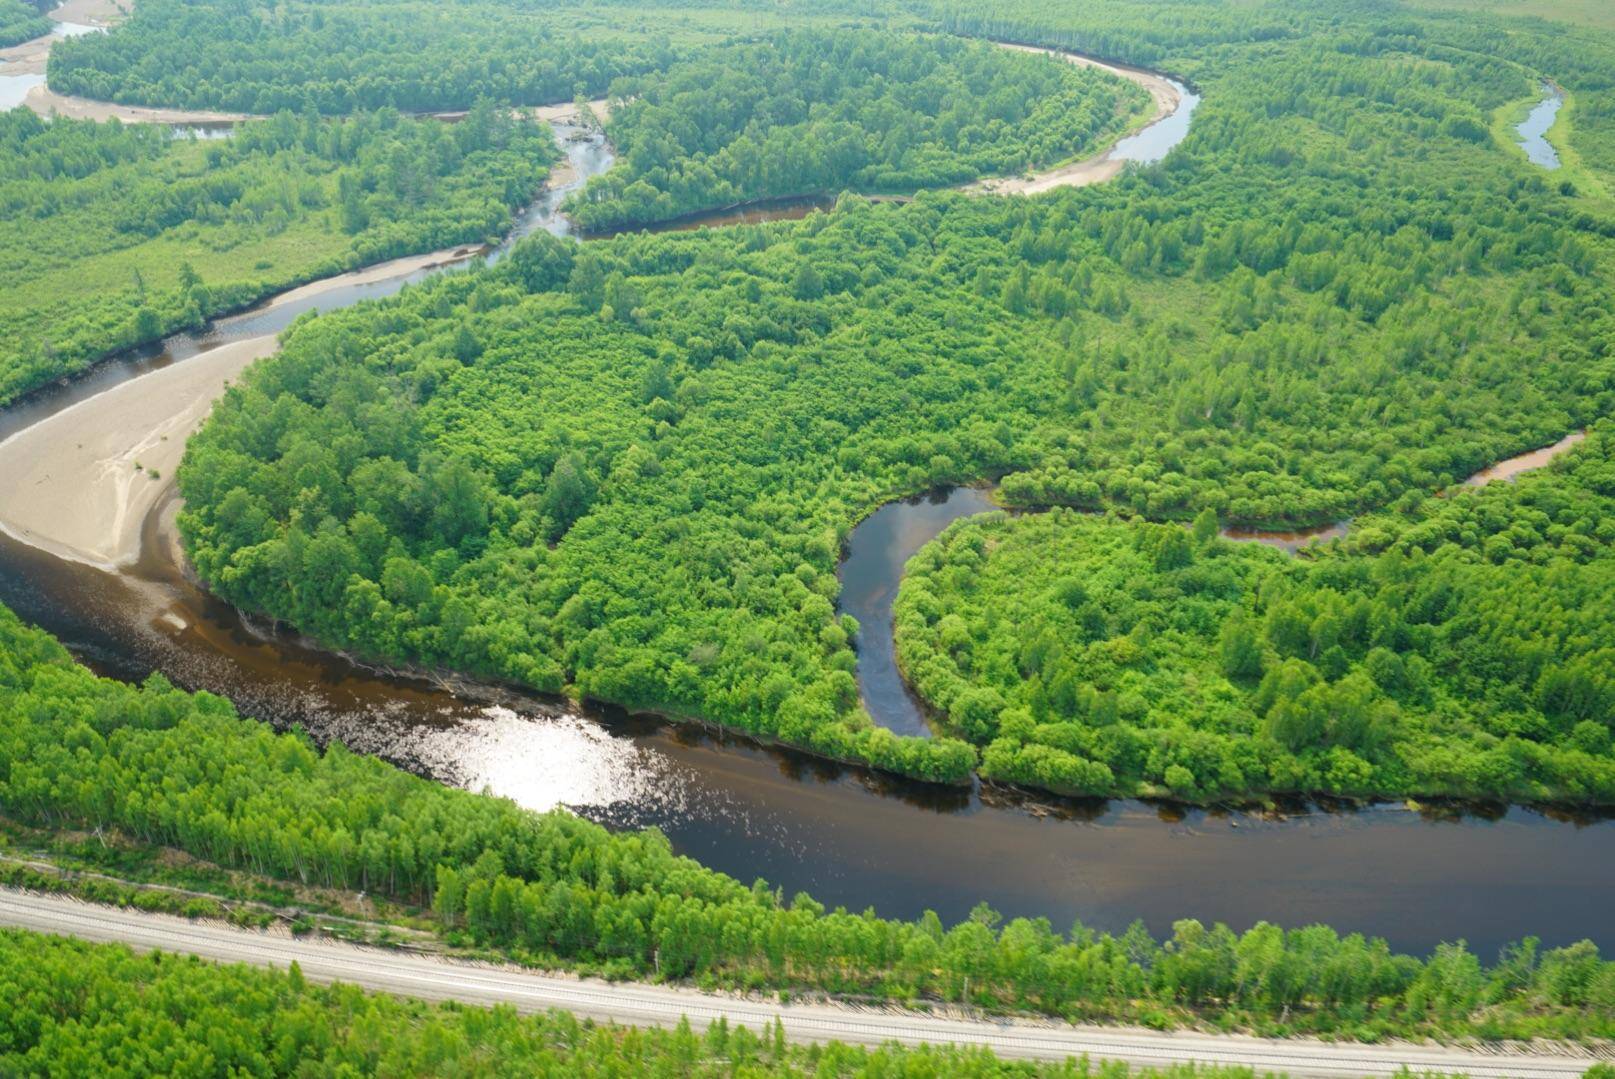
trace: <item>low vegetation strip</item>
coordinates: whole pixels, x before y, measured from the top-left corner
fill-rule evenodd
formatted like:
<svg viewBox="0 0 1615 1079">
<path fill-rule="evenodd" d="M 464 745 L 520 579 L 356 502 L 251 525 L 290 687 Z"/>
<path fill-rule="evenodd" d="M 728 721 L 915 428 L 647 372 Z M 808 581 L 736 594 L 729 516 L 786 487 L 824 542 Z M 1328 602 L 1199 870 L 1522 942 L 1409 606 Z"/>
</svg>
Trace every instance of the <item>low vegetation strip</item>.
<svg viewBox="0 0 1615 1079">
<path fill-rule="evenodd" d="M 165 127 L 40 118 L 22 108 L 0 116 L 0 347 L 0 405 L 122 348 L 151 342 L 294 285 L 388 258 L 498 237 L 515 212 L 538 192 L 557 153 L 547 128 L 486 107 L 458 125 L 407 119 L 390 111 L 333 122 L 287 114 L 243 126 L 228 140 L 175 139 Z"/>
<path fill-rule="evenodd" d="M 879 1076 L 1051 1079 L 1248 1079 L 1251 1067 L 1220 1061 L 1295 1060 L 1303 1074 L 1391 1076 L 1396 1060 L 1473 1062 L 1472 1076 L 1568 1077 L 1581 1074 L 1587 1058 L 1424 1050 L 1169 1039 L 1146 1032 L 1064 1031 L 952 1021 L 925 1024 L 958 1040 L 942 1045 L 902 1045 L 918 1027 L 897 1026 L 890 1015 L 687 996 L 692 1019 L 669 1020 L 667 1029 L 632 1030 L 541 1009 L 543 1000 L 570 995 L 589 1000 L 588 1014 L 609 1013 L 614 998 L 626 1009 L 681 1002 L 667 993 L 564 982 L 549 986 L 487 968 L 451 968 L 336 948 L 309 949 L 259 934 L 214 933 L 207 938 L 214 947 L 234 942 L 260 962 L 292 954 L 286 969 L 266 970 L 186 961 L 158 952 L 136 958 L 123 947 L 68 942 L 17 931 L 0 931 L 0 980 L 20 1002 L 0 1023 L 0 1065 L 21 1075 L 50 1074 L 62 1061 L 93 1075 L 116 1070 L 171 1074 L 179 1061 L 198 1069 L 228 1068 L 256 1075 L 291 1075 L 322 1068 L 355 1074 L 535 1075 L 624 1074 L 773 1077 Z M 399 993 L 439 997 L 480 992 L 515 1002 L 522 1012 L 415 1003 L 342 985 L 321 988 L 350 956 L 361 984 L 376 986 L 398 972 Z M 1056 1052 L 1061 1041 L 1088 1046 L 1103 1062 Z M 1220 1063 L 1130 1066 L 1128 1060 L 1186 1060 L 1199 1058 Z M 747 1018 L 738 1023 L 708 1014 L 715 1009 Z M 198 928 L 179 924 L 176 928 L 195 941 Z M 1284 1072 L 1263 1068 L 1269 1079 L 1283 1079 Z M 1049 1063 L 1009 1059 L 1054 1056 Z M 1585 1074 L 1608 1079 L 1603 1065 Z"/>
<path fill-rule="evenodd" d="M 157 677 L 140 688 L 96 677 L 71 661 L 58 644 L 0 614 L 0 808 L 11 818 L 39 827 L 121 832 L 139 844 L 176 847 L 197 857 L 271 878 L 378 894 L 435 911 L 448 940 L 502 950 L 520 960 L 606 974 L 749 988 L 806 989 L 899 1001 L 944 1000 L 1065 1017 L 1375 1039 L 1387 1036 L 1601 1038 L 1615 1036 L 1615 968 L 1590 942 L 1548 951 L 1527 939 L 1489 967 L 1460 944 L 1444 945 L 1426 960 L 1392 953 L 1384 942 L 1315 927 L 1286 930 L 1264 923 L 1242 934 L 1185 920 L 1161 943 L 1138 925 L 1117 936 L 1078 925 L 1059 933 L 1045 919 L 1002 920 L 985 905 L 951 928 L 932 915 L 910 923 L 825 908 L 804 894 L 787 900 L 759 880 L 749 887 L 674 854 L 657 831 L 612 834 L 563 812 L 536 815 L 507 801 L 443 787 L 333 746 L 321 754 L 296 734 L 273 734 L 211 695 L 182 693 Z"/>
</svg>

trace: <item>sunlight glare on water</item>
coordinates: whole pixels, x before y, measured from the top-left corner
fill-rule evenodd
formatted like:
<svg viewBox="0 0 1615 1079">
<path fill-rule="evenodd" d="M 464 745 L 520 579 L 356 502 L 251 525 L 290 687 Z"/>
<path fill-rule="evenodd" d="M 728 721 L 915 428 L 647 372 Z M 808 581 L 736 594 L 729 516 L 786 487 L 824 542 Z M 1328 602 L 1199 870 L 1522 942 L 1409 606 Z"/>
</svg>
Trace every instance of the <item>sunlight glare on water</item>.
<svg viewBox="0 0 1615 1079">
<path fill-rule="evenodd" d="M 543 811 L 559 807 L 589 807 L 607 811 L 614 807 L 659 805 L 666 809 L 679 809 L 686 796 L 683 779 L 670 768 L 667 759 L 645 749 L 632 739 L 616 737 L 599 725 L 572 714 L 538 717 L 522 715 L 508 708 L 493 706 L 459 717 L 451 725 L 415 728 L 412 751 L 439 774 L 453 774 L 462 786 L 509 798 L 528 809 Z"/>
</svg>

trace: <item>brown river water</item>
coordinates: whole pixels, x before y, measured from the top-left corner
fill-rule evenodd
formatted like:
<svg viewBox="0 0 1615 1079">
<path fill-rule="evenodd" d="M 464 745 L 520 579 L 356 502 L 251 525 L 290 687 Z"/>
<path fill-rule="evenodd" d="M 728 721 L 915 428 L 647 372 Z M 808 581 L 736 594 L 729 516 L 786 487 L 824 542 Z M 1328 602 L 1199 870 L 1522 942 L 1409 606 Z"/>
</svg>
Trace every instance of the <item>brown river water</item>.
<svg viewBox="0 0 1615 1079">
<path fill-rule="evenodd" d="M 1158 935 L 1185 916 L 1244 928 L 1261 919 L 1294 926 L 1318 922 L 1387 937 L 1396 948 L 1418 951 L 1461 937 L 1488 958 L 1505 942 L 1532 933 L 1555 945 L 1586 937 L 1615 950 L 1608 898 L 1615 893 L 1615 823 L 1517 807 L 1446 812 L 1294 806 L 1281 815 L 1192 810 L 1133 801 L 1065 802 L 986 788 L 935 788 L 624 712 L 511 696 L 492 704 L 434 683 L 368 670 L 281 633 L 267 632 L 183 579 L 160 526 L 171 501 L 148 516 L 143 561 L 119 574 L 66 562 L 0 535 L 0 601 L 61 639 L 82 660 L 106 675 L 134 679 L 159 670 L 179 685 L 226 695 L 248 716 L 384 757 L 427 777 L 508 797 L 538 810 L 560 805 L 612 827 L 660 826 L 679 851 L 748 882 L 760 876 L 790 892 L 805 889 L 827 903 L 907 918 L 933 908 L 951 922 L 984 899 L 1006 915 L 1046 915 L 1062 930 L 1076 920 L 1114 930 L 1139 917 Z M 884 507 L 853 532 L 843 573 L 845 606 L 888 603 L 903 562 L 952 518 L 985 509 L 980 493 L 955 493 Z M 275 331 L 300 312 L 294 304 L 223 319 L 203 334 L 172 339 L 163 348 L 110 364 L 0 414 L 0 439 L 114 384 L 228 341 Z M 325 309 L 396 291 L 418 274 L 318 298 Z M 582 176 L 606 167 L 609 150 L 584 138 L 567 147 Z M 565 192 L 549 197 L 523 219 L 522 230 L 568 231 L 553 206 Z"/>
</svg>

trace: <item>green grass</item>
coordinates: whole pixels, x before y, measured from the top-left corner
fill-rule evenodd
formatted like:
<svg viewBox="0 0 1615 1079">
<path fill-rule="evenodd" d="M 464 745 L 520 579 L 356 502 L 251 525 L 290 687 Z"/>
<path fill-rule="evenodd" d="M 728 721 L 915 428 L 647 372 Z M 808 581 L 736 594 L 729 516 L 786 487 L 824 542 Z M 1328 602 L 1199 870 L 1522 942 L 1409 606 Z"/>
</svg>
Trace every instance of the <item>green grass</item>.
<svg viewBox="0 0 1615 1079">
<path fill-rule="evenodd" d="M 1599 30 L 1615 30 L 1615 5 L 1606 0 L 1421 0 L 1417 6 L 1432 10 L 1449 11 L 1474 11 L 1502 17 L 1531 17 Z"/>
<path fill-rule="evenodd" d="M 60 120 L 47 124 L 20 110 L 0 119 L 9 156 L 0 175 L 0 404 L 120 349 L 142 344 L 301 283 L 390 258 L 494 237 L 507 228 L 513 204 L 532 196 L 556 152 L 548 130 L 536 125 L 499 126 L 498 144 L 461 150 L 452 129 L 436 123 L 377 116 L 336 127 L 281 116 L 246 129 L 230 142 L 168 141 L 148 128 Z"/>
<path fill-rule="evenodd" d="M 179 288 L 179 264 L 188 260 L 206 282 L 237 281 L 259 294 L 307 273 L 310 268 L 341 261 L 353 245 L 325 208 L 298 216 L 279 231 L 266 233 L 238 224 L 186 223 L 152 238 L 118 231 L 107 219 L 109 207 L 99 200 L 44 218 L 11 218 L 0 232 L 0 305 L 8 331 L 24 335 L 48 334 L 64 308 L 77 312 L 93 312 L 109 295 L 133 290 L 137 270 L 148 290 L 165 291 Z M 177 143 L 168 163 L 168 176 L 175 180 L 205 175 L 204 143 Z M 335 173 L 316 179 L 328 202 L 335 193 Z"/>
<path fill-rule="evenodd" d="M 1576 194 L 1598 203 L 1611 204 L 1609 190 L 1604 181 L 1585 161 L 1575 145 L 1574 120 L 1577 103 L 1576 95 L 1560 86 L 1564 101 L 1545 137 L 1557 153 L 1561 164 L 1559 169 L 1545 171 L 1553 181 L 1571 183 Z M 1537 94 L 1501 106 L 1494 111 L 1491 129 L 1493 136 L 1506 152 L 1521 159 L 1525 157 L 1517 130 L 1518 126 L 1541 100 L 1541 94 Z"/>
</svg>

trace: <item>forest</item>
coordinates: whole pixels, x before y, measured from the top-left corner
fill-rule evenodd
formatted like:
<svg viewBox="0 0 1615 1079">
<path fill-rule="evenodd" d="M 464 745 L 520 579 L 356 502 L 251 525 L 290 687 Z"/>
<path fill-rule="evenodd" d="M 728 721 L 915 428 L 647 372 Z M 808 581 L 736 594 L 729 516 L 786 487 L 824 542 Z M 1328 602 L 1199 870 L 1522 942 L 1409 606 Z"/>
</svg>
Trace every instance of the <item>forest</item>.
<svg viewBox="0 0 1615 1079">
<path fill-rule="evenodd" d="M 680 716 L 695 716 L 833 756 L 933 780 L 962 782 L 979 760 L 960 738 L 901 739 L 869 723 L 853 681 L 859 627 L 835 612 L 837 555 L 852 525 L 882 502 L 937 486 L 1000 476 L 1012 504 L 1113 508 L 1160 521 L 1212 512 L 1226 524 L 1324 523 L 1444 488 L 1493 460 L 1552 441 L 1615 405 L 1603 236 L 1584 227 L 1585 205 L 1499 150 L 1483 121 L 1492 102 L 1533 94 L 1531 79 L 1504 64 L 1453 59 L 1436 45 L 1340 32 L 1339 38 L 1269 47 L 1204 77 L 1205 102 L 1187 139 L 1164 167 L 1028 201 L 927 192 L 906 206 L 850 199 L 806 221 L 679 235 L 622 236 L 577 247 L 535 239 L 505 266 L 304 326 L 222 400 L 181 469 L 185 534 L 196 570 L 223 596 L 361 656 L 464 672 Z"/>
<path fill-rule="evenodd" d="M 0 813 L 22 824 L 119 836 L 267 876 L 387 896 L 433 909 L 450 941 L 500 948 L 522 961 L 623 977 L 689 981 L 705 987 L 812 989 L 904 1000 L 965 1000 L 988 1008 L 1032 1010 L 1077 1020 L 1121 1020 L 1161 1026 L 1195 1024 L 1272 1033 L 1324 1032 L 1369 1040 L 1392 1035 L 1615 1037 L 1615 966 L 1589 942 L 1548 950 L 1531 938 L 1507 948 L 1490 967 L 1460 942 L 1440 945 L 1427 959 L 1392 953 L 1384 941 L 1316 926 L 1288 929 L 1262 923 L 1242 933 L 1185 919 L 1159 942 L 1138 922 L 1118 936 L 1077 924 L 1062 932 L 1043 918 L 1004 919 L 984 904 L 951 928 L 931 913 L 912 923 L 825 907 L 803 893 L 788 899 L 760 879 L 749 886 L 675 855 L 657 830 L 615 833 L 561 811 L 537 815 L 502 799 L 441 786 L 332 744 L 322 753 L 298 733 L 278 734 L 238 715 L 221 697 L 177 690 L 157 674 L 141 687 L 97 677 L 70 659 L 60 645 L 0 607 Z"/>
<path fill-rule="evenodd" d="M 0 0 L 0 48 L 11 46 L 43 36 L 51 32 L 51 23 L 36 8 L 19 0 Z"/>
<path fill-rule="evenodd" d="M 542 185 L 557 151 L 548 129 L 486 105 L 458 125 L 406 119 L 389 110 L 334 121 L 284 112 L 271 119 L 245 124 L 229 140 L 172 139 L 166 127 L 58 119 L 47 122 L 24 108 L 0 114 L 0 399 L 0 403 L 82 368 L 114 351 L 156 340 L 300 283 L 393 257 L 497 238 Z"/>
<path fill-rule="evenodd" d="M 1 114 L 0 401 L 295 282 L 391 256 L 498 235 L 557 160 L 551 135 L 510 107 L 610 95 L 620 163 L 572 206 L 582 225 L 636 227 L 695 209 L 807 189 L 841 196 L 806 220 L 572 242 L 536 235 L 494 266 L 425 280 L 393 298 L 302 320 L 219 401 L 179 471 L 184 545 L 197 577 L 222 599 L 366 662 L 623 705 L 937 783 L 1000 782 L 1072 794 L 1210 801 L 1289 794 L 1615 804 L 1615 663 L 1607 598 L 1615 589 L 1615 324 L 1609 305 L 1615 214 L 1615 40 L 1555 25 L 1374 1 L 851 0 L 545 5 L 142 0 L 116 32 L 63 40 L 49 59 L 52 88 L 107 100 L 265 114 L 216 144 L 145 128 Z M 851 911 L 703 868 L 654 830 L 611 832 L 562 811 L 538 814 L 252 720 L 219 696 L 101 678 L 0 607 L 0 818 L 291 883 L 376 894 L 427 919 L 447 947 L 591 974 L 732 989 L 964 1004 L 1071 1019 L 1349 1038 L 1615 1038 L 1615 966 L 1589 941 L 1554 949 L 1527 935 L 1493 957 L 1453 940 L 1417 957 L 1327 926 L 1175 924 L 1163 938 L 978 909 L 956 924 Z M 510 1058 L 551 1073 L 1107 1075 L 1080 1063 L 1037 1068 L 937 1050 L 790 1049 L 765 1032 L 639 1033 L 397 1001 L 263 973 L 0 933 L 0 1071 L 217 1069 L 284 1074 L 296 1058 L 352 1071 L 481 1070 Z M 903 668 L 936 711 L 936 737 L 901 738 L 872 723 L 854 678 L 865 629 L 838 609 L 837 565 L 852 528 L 888 500 L 963 483 L 994 483 L 1006 512 L 956 526 L 914 560 L 898 598 Z M 1187 137 L 1164 162 L 1091 187 L 1014 199 L 926 189 L 899 204 L 858 194 L 940 186 L 1084 153 L 1126 130 L 1143 104 L 1129 85 L 985 42 L 1064 47 L 1169 71 L 1204 96 Z M 1535 169 L 1508 139 L 1508 123 L 1551 74 L 1567 93 L 1562 171 Z M 1344 540 L 1297 555 L 1219 539 L 1220 529 L 1349 522 Z M 1588 440 L 1553 467 L 1510 484 L 1465 488 L 1470 473 L 1583 428 Z M 466 110 L 454 125 L 405 114 Z"/>
<path fill-rule="evenodd" d="M 88 35 L 57 44 L 48 66 L 49 86 L 59 92 L 122 102 L 267 114 L 285 110 L 341 115 L 390 107 L 409 112 L 464 110 L 485 98 L 511 104 L 538 105 L 602 96 L 616 78 L 665 68 L 672 59 L 670 33 L 703 41 L 739 28 L 738 11 L 711 27 L 664 26 L 668 11 L 590 13 L 547 10 L 540 6 L 458 2 L 426 6 L 394 0 L 342 5 L 302 2 L 276 5 L 271 19 L 249 4 L 210 1 L 142 0 L 116 34 Z"/>
<path fill-rule="evenodd" d="M 1011 174 L 1088 153 L 1122 131 L 1149 104 L 1146 92 L 1126 81 L 1060 60 L 949 38 L 916 38 L 859 31 L 794 31 L 701 52 L 656 73 L 616 81 L 611 96 L 621 102 L 605 125 L 620 161 L 573 198 L 568 212 L 587 230 L 642 224 L 747 201 L 840 192 L 902 192 L 950 186 L 989 175 Z"/>
<path fill-rule="evenodd" d="M 910 562 L 896 606 L 899 663 L 946 728 L 983 747 L 983 776 L 1086 796 L 1152 794 L 1199 801 L 1300 790 L 1351 796 L 1493 796 L 1518 801 L 1615 802 L 1615 762 L 1610 751 L 1615 692 L 1612 610 L 1598 598 L 1615 593 L 1615 437 L 1605 425 L 1556 467 L 1510 482 L 1459 488 L 1353 521 L 1348 538 L 1294 557 L 1258 543 L 1222 541 L 1210 510 L 1190 527 L 1065 511 L 1014 517 L 1000 514 L 957 523 Z"/>
<path fill-rule="evenodd" d="M 12 1005 L 0 1019 L 0 1066 L 10 1076 L 231 1074 L 280 1077 L 325 1074 L 352 1076 L 453 1075 L 467 1077 L 522 1075 L 543 1079 L 628 1075 L 773 1079 L 903 1076 L 907 1079 L 1252 1079 L 1249 1069 L 1184 1065 L 1160 1069 L 1087 1062 L 1036 1063 L 1001 1060 L 982 1050 L 892 1044 L 868 1050 L 833 1042 L 805 1047 L 789 1044 L 778 1027 L 755 1030 L 720 1023 L 698 1032 L 686 1022 L 671 1030 L 595 1026 L 559 1012 L 524 1017 L 507 1008 L 487 1010 L 418 1003 L 341 986 L 312 985 L 295 966 L 287 971 L 218 966 L 159 953 L 140 957 L 123 948 L 74 942 L 14 931 L 0 931 L 0 984 Z M 1609 1079 L 1596 1065 L 1589 1079 Z"/>
</svg>

